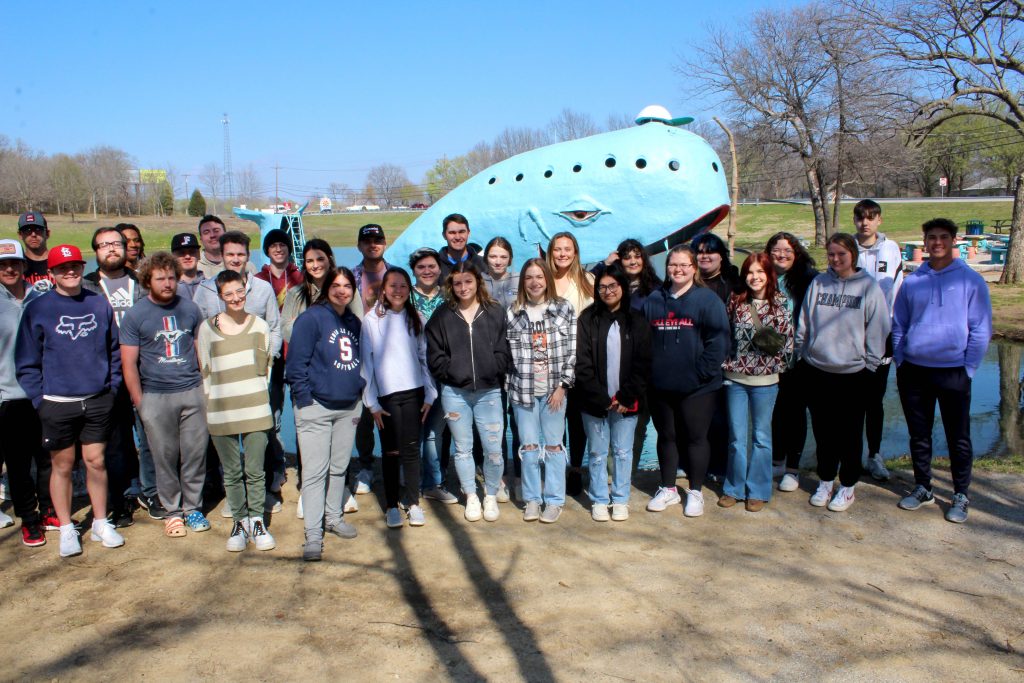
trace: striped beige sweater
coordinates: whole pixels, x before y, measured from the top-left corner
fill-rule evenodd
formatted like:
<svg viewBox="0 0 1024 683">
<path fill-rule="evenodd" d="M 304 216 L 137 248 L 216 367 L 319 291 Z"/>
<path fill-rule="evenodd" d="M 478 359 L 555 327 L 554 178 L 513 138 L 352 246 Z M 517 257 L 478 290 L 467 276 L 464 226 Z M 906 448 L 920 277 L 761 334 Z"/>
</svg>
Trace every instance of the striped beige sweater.
<svg viewBox="0 0 1024 683">
<path fill-rule="evenodd" d="M 233 335 L 224 334 L 214 326 L 215 316 L 200 325 L 197 341 L 197 349 L 207 403 L 207 421 L 210 435 L 223 436 L 263 431 L 274 426 L 269 403 L 268 384 L 270 364 L 270 333 L 267 322 L 251 314 L 243 331 Z"/>
</svg>

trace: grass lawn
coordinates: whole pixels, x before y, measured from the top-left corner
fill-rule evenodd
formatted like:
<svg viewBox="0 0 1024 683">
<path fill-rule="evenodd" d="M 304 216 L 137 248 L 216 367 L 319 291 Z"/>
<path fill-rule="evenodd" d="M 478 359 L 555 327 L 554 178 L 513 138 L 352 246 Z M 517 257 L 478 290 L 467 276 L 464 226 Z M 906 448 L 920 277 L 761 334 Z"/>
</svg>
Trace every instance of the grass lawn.
<svg viewBox="0 0 1024 683">
<path fill-rule="evenodd" d="M 975 457 L 973 464 L 974 469 L 989 472 L 1018 474 L 1024 472 L 1024 456 L 1019 454 L 994 457 Z M 912 464 L 909 454 L 892 459 L 887 460 L 886 465 L 889 469 L 904 470 L 912 470 Z M 933 467 L 939 470 L 948 471 L 950 464 L 948 457 L 935 457 L 933 461 Z"/>
</svg>

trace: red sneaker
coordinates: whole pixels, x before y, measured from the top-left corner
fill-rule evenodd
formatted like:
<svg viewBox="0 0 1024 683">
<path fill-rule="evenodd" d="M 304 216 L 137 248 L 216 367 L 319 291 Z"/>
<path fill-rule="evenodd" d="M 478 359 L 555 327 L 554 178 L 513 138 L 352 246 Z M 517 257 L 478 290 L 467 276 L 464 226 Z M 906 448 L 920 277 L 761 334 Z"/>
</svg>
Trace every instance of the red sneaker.
<svg viewBox="0 0 1024 683">
<path fill-rule="evenodd" d="M 21 531 L 22 535 L 22 541 L 25 546 L 34 547 L 45 545 L 46 539 L 42 527 L 39 523 L 31 523 L 29 524 L 23 524 Z"/>
<path fill-rule="evenodd" d="M 42 514 L 41 525 L 47 531 L 59 531 L 61 524 L 54 510 L 51 506 Z"/>
</svg>

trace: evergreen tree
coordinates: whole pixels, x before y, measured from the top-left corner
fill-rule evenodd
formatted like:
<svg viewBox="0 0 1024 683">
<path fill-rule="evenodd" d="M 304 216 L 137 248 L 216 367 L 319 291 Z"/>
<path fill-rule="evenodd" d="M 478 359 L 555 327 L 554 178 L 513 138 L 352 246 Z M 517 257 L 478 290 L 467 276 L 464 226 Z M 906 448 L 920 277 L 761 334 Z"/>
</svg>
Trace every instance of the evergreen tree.
<svg viewBox="0 0 1024 683">
<path fill-rule="evenodd" d="M 188 207 L 188 215 L 199 217 L 206 215 L 206 201 L 199 189 L 195 189 L 191 196 Z"/>
<path fill-rule="evenodd" d="M 159 191 L 159 199 L 162 215 L 167 216 L 172 216 L 174 209 L 174 200 L 173 191 L 170 185 L 166 180 L 161 185 Z"/>
</svg>

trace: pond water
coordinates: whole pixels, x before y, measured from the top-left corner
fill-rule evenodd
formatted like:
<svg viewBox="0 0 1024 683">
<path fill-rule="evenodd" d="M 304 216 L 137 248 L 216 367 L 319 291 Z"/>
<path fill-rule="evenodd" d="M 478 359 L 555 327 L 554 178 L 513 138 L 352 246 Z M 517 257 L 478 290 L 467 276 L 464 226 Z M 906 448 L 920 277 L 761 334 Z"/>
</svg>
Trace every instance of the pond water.
<svg viewBox="0 0 1024 683">
<path fill-rule="evenodd" d="M 971 416 L 971 427 L 975 456 L 996 455 L 1019 449 L 1024 440 L 1024 417 L 1021 412 L 1021 359 L 1024 354 L 1024 345 L 994 339 L 989 347 L 982 365 L 974 377 Z M 885 401 L 885 415 L 882 448 L 883 457 L 889 458 L 908 454 L 908 436 L 896 385 L 894 368 L 890 375 Z M 657 469 L 657 460 L 655 446 L 656 432 L 650 425 L 644 447 L 640 467 L 648 469 Z M 282 435 L 286 451 L 295 453 L 294 421 L 291 414 L 290 401 L 286 401 L 286 413 L 283 420 Z M 337 264 L 352 267 L 361 260 L 356 248 L 334 248 Z M 934 454 L 942 456 L 948 453 L 940 419 L 937 413 L 933 437 Z M 813 460 L 815 447 L 812 433 L 808 428 L 808 438 L 804 453 L 805 463 Z"/>
</svg>

